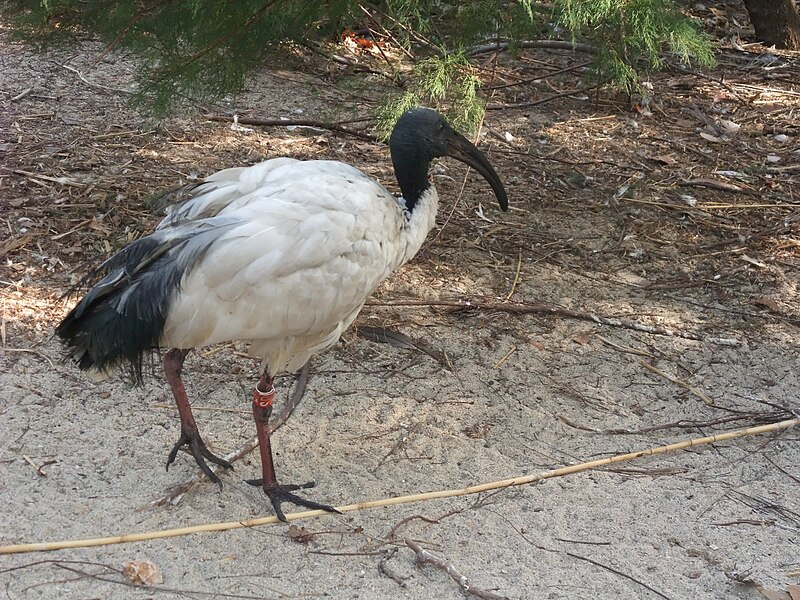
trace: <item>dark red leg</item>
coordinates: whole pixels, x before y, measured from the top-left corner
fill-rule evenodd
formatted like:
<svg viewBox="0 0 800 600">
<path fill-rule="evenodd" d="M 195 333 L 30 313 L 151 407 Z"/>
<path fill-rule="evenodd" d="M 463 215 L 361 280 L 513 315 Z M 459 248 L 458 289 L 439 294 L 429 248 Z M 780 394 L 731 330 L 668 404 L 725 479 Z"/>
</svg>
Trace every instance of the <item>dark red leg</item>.
<svg viewBox="0 0 800 600">
<path fill-rule="evenodd" d="M 287 520 L 281 508 L 281 503 L 285 501 L 303 507 L 331 512 L 339 512 L 331 506 L 307 500 L 290 492 L 300 489 L 306 489 L 314 486 L 314 482 L 296 485 L 287 484 L 283 486 L 277 482 L 273 462 L 268 422 L 272 412 L 272 405 L 275 395 L 275 391 L 272 378 L 265 373 L 261 378 L 254 392 L 253 401 L 253 414 L 256 425 L 262 464 L 262 479 L 247 480 L 248 484 L 261 487 L 269 498 L 277 516 L 280 520 L 286 522 Z"/>
<path fill-rule="evenodd" d="M 181 377 L 182 365 L 190 350 L 172 349 L 166 353 L 163 361 L 166 378 L 172 390 L 180 416 L 181 426 L 181 436 L 170 452 L 166 465 L 167 469 L 174 461 L 181 446 L 187 445 L 190 452 L 199 466 L 210 480 L 221 485 L 219 477 L 212 471 L 206 463 L 206 459 L 225 468 L 233 468 L 230 463 L 214 455 L 208 450 L 199 433 Z"/>
</svg>

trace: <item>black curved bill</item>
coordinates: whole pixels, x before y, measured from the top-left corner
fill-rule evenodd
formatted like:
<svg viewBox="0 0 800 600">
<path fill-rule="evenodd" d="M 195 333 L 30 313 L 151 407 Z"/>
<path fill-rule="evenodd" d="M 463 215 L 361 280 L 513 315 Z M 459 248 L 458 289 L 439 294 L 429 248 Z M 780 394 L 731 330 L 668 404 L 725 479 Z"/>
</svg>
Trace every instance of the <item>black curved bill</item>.
<svg viewBox="0 0 800 600">
<path fill-rule="evenodd" d="M 447 155 L 460 161 L 466 164 L 474 169 L 483 176 L 490 185 L 496 197 L 502 211 L 508 211 L 508 201 L 507 194 L 499 177 L 495 170 L 489 162 L 487 158 L 478 148 L 462 135 L 454 131 L 448 139 L 446 144 L 447 150 Z"/>
</svg>

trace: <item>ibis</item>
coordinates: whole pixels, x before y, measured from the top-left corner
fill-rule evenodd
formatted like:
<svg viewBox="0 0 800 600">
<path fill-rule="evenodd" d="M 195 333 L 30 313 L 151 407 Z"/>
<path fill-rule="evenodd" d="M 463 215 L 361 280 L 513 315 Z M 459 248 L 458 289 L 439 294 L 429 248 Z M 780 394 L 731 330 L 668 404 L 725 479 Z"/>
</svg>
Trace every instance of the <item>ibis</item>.
<svg viewBox="0 0 800 600">
<path fill-rule="evenodd" d="M 416 255 L 435 222 L 439 199 L 428 177 L 430 162 L 437 157 L 452 157 L 470 166 L 488 181 L 502 210 L 507 210 L 508 200 L 502 182 L 484 154 L 435 111 L 417 107 L 401 115 L 388 141 L 394 170 L 401 193 L 399 197 L 355 167 L 336 161 L 275 158 L 248 167 L 224 169 L 171 195 L 174 201 L 154 232 L 127 245 L 88 274 L 83 282 L 88 291 L 55 329 L 80 369 L 101 378 L 124 368 L 141 384 L 145 358 L 163 348 L 163 368 L 180 416 L 181 434 L 168 456 L 167 469 L 184 446 L 212 482 L 220 483 L 208 462 L 230 469 L 231 464 L 209 451 L 199 432 L 182 379 L 183 362 L 191 349 L 237 340 L 248 342 L 250 355 L 261 358 L 261 376 L 253 391 L 252 409 L 260 447 L 263 478 L 247 482 L 262 487 L 280 520 L 285 520 L 281 502 L 328 511 L 336 510 L 295 493 L 314 484 L 292 485 L 278 483 L 274 469 L 268 424 L 275 395 L 274 378 L 278 373 L 298 371 L 313 354 L 333 345 L 358 315 L 368 297 L 385 278 Z"/>
</svg>

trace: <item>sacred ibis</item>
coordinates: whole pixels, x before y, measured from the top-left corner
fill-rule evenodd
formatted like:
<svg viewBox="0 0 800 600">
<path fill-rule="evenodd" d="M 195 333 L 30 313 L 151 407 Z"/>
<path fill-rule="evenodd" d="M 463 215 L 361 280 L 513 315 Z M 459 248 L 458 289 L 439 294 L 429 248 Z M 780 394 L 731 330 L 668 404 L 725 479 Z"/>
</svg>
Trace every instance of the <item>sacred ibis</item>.
<svg viewBox="0 0 800 600">
<path fill-rule="evenodd" d="M 168 349 L 163 356 L 164 370 L 180 414 L 181 434 L 168 456 L 167 468 L 184 445 L 210 480 L 220 483 L 205 461 L 230 468 L 231 464 L 209 452 L 199 433 L 181 377 L 183 362 L 191 349 L 234 340 L 249 341 L 249 354 L 262 358 L 262 373 L 255 388 L 252 407 L 260 445 L 263 478 L 247 482 L 262 487 L 282 521 L 281 501 L 334 512 L 332 507 L 302 498 L 292 492 L 311 485 L 279 485 L 274 471 L 268 427 L 274 395 L 273 379 L 279 372 L 299 370 L 314 353 L 333 345 L 356 317 L 370 294 L 384 279 L 416 254 L 434 224 L 438 205 L 438 195 L 427 176 L 432 158 L 450 156 L 468 164 L 488 181 L 502 209 L 507 211 L 507 196 L 499 177 L 484 155 L 433 110 L 416 107 L 401 115 L 389 139 L 392 162 L 402 196 L 397 197 L 357 168 L 336 161 L 275 158 L 249 167 L 225 169 L 174 193 L 176 200 L 153 233 L 129 244 L 87 275 L 83 283 L 93 286 L 55 329 L 80 368 L 100 377 L 126 367 L 135 381 L 141 382 L 144 358 L 159 348 Z"/>
</svg>

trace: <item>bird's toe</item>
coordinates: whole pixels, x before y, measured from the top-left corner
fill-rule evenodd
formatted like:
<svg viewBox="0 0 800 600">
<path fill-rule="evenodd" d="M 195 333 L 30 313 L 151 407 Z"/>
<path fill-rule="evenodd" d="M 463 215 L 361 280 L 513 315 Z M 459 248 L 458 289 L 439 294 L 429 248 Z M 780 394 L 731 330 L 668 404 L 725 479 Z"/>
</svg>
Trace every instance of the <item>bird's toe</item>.
<svg viewBox="0 0 800 600">
<path fill-rule="evenodd" d="M 246 480 L 246 483 L 254 486 L 261 487 L 270 500 L 276 515 L 278 519 L 284 522 L 289 522 L 282 510 L 281 505 L 284 502 L 288 502 L 298 506 L 312 510 L 320 510 L 340 514 L 340 512 L 333 507 L 329 505 L 312 501 L 292 493 L 294 490 L 307 489 L 314 487 L 315 483 L 314 481 L 301 484 L 283 484 L 265 485 L 262 478 L 261 479 Z"/>
<path fill-rule="evenodd" d="M 168 456 L 166 465 L 167 471 L 170 465 L 174 462 L 180 449 L 186 446 L 197 464 L 207 477 L 213 482 L 221 485 L 221 481 L 207 463 L 207 460 L 226 469 L 233 469 L 233 465 L 228 461 L 217 456 L 210 452 L 201 437 L 197 430 L 191 430 L 182 429 L 181 435 L 179 439 L 172 448 Z"/>
</svg>

